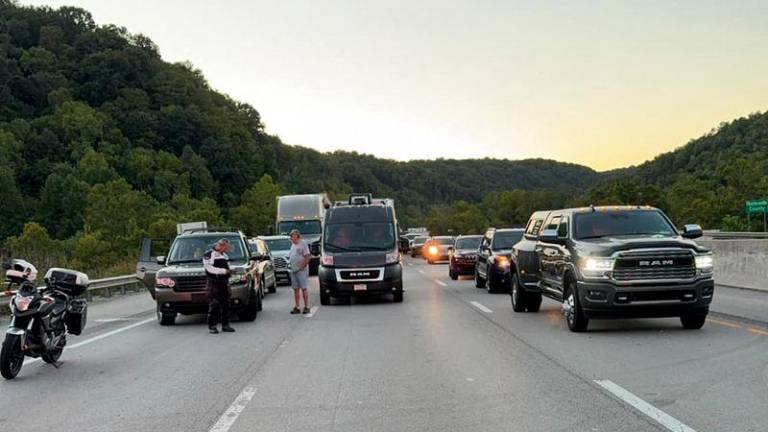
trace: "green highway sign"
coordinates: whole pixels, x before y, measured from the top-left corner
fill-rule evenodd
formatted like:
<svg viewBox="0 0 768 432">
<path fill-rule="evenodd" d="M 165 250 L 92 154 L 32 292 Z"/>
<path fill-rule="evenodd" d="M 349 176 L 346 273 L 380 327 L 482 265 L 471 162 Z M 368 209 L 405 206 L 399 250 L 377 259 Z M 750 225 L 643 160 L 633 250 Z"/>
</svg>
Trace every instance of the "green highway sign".
<svg viewBox="0 0 768 432">
<path fill-rule="evenodd" d="M 761 200 L 754 200 L 746 201 L 746 211 L 749 215 L 749 213 L 763 213 L 768 211 L 768 200 L 765 199 Z"/>
</svg>

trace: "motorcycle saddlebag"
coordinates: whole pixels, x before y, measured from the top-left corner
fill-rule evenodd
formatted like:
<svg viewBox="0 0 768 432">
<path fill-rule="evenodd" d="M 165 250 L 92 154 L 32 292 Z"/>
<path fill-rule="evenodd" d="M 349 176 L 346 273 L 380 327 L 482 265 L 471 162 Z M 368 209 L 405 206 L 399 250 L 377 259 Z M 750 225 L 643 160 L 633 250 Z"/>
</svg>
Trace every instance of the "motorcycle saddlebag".
<svg viewBox="0 0 768 432">
<path fill-rule="evenodd" d="M 72 296 L 78 296 L 84 293 L 88 289 L 89 279 L 87 275 L 78 271 L 60 268 L 50 268 L 45 275 L 45 281 L 48 286 Z"/>
<path fill-rule="evenodd" d="M 65 318 L 65 322 L 68 333 L 75 335 L 80 335 L 85 327 L 87 320 L 87 301 L 84 299 L 76 299 L 71 301 Z"/>
</svg>

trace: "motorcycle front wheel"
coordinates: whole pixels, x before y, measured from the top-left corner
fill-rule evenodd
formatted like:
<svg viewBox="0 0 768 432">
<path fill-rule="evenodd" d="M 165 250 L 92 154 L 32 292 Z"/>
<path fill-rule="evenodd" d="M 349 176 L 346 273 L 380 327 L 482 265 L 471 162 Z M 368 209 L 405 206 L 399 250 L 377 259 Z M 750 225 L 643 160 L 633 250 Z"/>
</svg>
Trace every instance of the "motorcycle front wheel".
<svg viewBox="0 0 768 432">
<path fill-rule="evenodd" d="M 6 380 L 14 379 L 20 371 L 22 367 L 24 359 L 24 354 L 21 349 L 20 336 L 7 333 L 0 352 L 0 373 Z"/>
</svg>

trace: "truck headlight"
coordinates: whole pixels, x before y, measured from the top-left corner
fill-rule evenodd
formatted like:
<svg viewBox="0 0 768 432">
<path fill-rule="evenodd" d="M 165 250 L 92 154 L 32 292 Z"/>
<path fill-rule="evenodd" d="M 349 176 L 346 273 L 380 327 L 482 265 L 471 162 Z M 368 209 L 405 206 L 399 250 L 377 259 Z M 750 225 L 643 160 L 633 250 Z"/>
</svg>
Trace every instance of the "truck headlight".
<svg viewBox="0 0 768 432">
<path fill-rule="evenodd" d="M 325 255 L 325 254 L 321 256 L 321 265 L 326 266 L 330 266 L 334 265 L 334 257 L 331 255 Z"/>
<path fill-rule="evenodd" d="M 614 260 L 610 258 L 588 258 L 582 262 L 581 270 L 590 271 L 609 271 L 613 270 L 614 266 Z"/>
<path fill-rule="evenodd" d="M 614 268 L 615 260 L 611 258 L 588 258 L 581 261 L 580 268 L 583 274 L 588 277 L 604 277 L 606 272 L 611 272 Z"/>
<path fill-rule="evenodd" d="M 713 270 L 714 261 L 713 259 L 713 255 L 709 254 L 701 255 L 695 256 L 695 264 L 697 269 L 701 270 L 702 273 L 711 273 Z"/>
<path fill-rule="evenodd" d="M 431 255 L 437 255 L 438 253 L 438 248 L 435 246 L 430 246 L 428 249 L 428 253 Z"/>
<path fill-rule="evenodd" d="M 495 264 L 500 267 L 503 268 L 509 267 L 510 263 L 509 259 L 505 256 L 496 256 L 494 259 Z"/>
<path fill-rule="evenodd" d="M 388 253 L 386 256 L 386 264 L 391 264 L 398 263 L 400 260 L 400 255 L 399 251 L 395 251 L 395 252 Z"/>
</svg>

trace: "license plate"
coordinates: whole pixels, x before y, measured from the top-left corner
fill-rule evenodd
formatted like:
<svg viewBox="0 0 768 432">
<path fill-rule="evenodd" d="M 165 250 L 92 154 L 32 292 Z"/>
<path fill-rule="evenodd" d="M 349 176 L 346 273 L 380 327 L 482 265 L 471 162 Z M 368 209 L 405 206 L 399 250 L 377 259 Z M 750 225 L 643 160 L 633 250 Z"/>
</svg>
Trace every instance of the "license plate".
<svg viewBox="0 0 768 432">
<path fill-rule="evenodd" d="M 356 291 L 366 291 L 367 289 L 367 285 L 363 284 L 355 284 L 353 288 L 355 292 Z"/>
<path fill-rule="evenodd" d="M 200 294 L 192 294 L 191 297 L 191 301 L 194 303 L 205 303 L 208 301 L 207 294 L 202 293 Z"/>
</svg>

